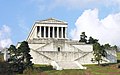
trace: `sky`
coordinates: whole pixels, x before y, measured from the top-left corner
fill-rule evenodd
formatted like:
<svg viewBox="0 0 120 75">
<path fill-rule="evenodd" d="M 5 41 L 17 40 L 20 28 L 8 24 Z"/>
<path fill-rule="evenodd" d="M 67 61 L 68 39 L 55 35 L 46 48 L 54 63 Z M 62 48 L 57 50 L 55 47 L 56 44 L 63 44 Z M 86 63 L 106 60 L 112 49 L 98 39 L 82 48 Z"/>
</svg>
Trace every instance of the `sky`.
<svg viewBox="0 0 120 75">
<path fill-rule="evenodd" d="M 33 25 L 37 20 L 41 20 L 53 17 L 54 18 L 62 20 L 68 22 L 68 38 L 76 40 L 79 40 L 81 32 L 85 32 L 88 37 L 91 36 L 94 38 L 99 39 L 99 42 L 103 44 L 108 43 L 112 44 L 110 45 L 115 45 L 120 46 L 120 4 L 120 0 L 0 0 L 0 43 L 0 49 L 7 47 L 12 44 L 16 45 L 17 43 L 22 41 L 26 39 Z"/>
</svg>

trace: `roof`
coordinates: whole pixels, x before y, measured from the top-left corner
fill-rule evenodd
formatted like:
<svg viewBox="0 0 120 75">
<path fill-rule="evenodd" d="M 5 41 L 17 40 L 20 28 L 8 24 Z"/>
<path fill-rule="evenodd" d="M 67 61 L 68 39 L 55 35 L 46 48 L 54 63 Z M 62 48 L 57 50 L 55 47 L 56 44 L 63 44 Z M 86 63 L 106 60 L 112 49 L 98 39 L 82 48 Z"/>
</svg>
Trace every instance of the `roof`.
<svg viewBox="0 0 120 75">
<path fill-rule="evenodd" d="M 67 25 L 67 22 L 53 18 L 48 18 L 48 19 L 36 21 L 36 23 L 43 24 L 63 24 Z"/>
</svg>

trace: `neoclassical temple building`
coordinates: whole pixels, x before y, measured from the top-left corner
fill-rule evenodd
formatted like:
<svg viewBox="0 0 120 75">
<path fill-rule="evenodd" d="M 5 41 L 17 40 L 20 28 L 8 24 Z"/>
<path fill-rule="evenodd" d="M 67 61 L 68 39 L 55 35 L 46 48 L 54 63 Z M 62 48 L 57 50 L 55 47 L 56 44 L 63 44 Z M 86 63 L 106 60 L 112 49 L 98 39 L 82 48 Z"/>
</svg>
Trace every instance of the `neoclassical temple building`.
<svg viewBox="0 0 120 75">
<path fill-rule="evenodd" d="M 67 22 L 60 21 L 53 18 L 50 18 L 46 20 L 36 21 L 35 24 L 32 29 L 27 39 L 27 40 L 36 39 L 67 39 L 67 26 L 68 26 Z"/>
<path fill-rule="evenodd" d="M 69 69 L 85 69 L 87 68 L 82 66 L 82 65 L 89 64 L 94 64 L 91 60 L 93 57 L 93 45 L 91 44 L 86 44 L 82 42 L 77 41 L 68 39 L 67 35 L 68 31 L 67 32 L 68 24 L 68 23 L 64 21 L 59 20 L 54 18 L 50 18 L 48 19 L 37 21 L 35 22 L 30 32 L 26 41 L 27 41 L 31 50 L 30 51 L 31 56 L 33 57 L 32 62 L 35 64 L 43 64 L 52 65 L 56 70 Z M 106 61 L 112 63 L 116 62 L 116 52 L 114 51 L 108 51 L 108 58 L 106 58 Z M 21 45 L 20 44 L 19 42 L 17 46 Z"/>
</svg>

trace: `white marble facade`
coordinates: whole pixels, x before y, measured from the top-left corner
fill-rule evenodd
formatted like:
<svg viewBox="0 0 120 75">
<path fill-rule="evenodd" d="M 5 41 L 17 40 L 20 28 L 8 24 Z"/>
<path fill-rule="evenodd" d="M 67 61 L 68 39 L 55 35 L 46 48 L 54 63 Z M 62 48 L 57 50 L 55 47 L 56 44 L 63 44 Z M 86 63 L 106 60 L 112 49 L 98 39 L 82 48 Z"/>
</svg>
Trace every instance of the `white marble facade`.
<svg viewBox="0 0 120 75">
<path fill-rule="evenodd" d="M 60 20 L 58 20 L 54 18 L 50 18 L 45 20 L 36 21 L 31 30 L 26 41 L 28 41 L 29 46 L 31 50 L 30 53 L 32 56 L 33 57 L 32 62 L 35 64 L 45 64 L 52 65 L 55 69 L 59 70 L 64 69 L 87 69 L 81 65 L 88 64 L 94 64 L 91 60 L 93 57 L 93 45 L 89 44 L 87 44 L 80 42 L 71 40 L 67 38 L 67 33 L 68 23 Z M 113 54 L 111 55 L 109 54 L 110 59 L 106 59 L 108 63 L 109 62 L 114 63 L 116 62 L 116 53 L 115 51 L 111 52 L 110 51 L 108 52 Z M 111 57 L 112 59 L 112 61 L 111 62 Z M 16 45 L 19 46 L 19 45 L 20 44 Z"/>
</svg>

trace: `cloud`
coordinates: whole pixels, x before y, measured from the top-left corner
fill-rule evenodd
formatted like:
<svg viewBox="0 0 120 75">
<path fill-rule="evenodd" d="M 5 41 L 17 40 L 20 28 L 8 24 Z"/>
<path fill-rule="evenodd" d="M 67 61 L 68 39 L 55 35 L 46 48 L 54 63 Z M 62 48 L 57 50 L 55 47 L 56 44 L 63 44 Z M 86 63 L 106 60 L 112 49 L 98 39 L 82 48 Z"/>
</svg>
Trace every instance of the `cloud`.
<svg viewBox="0 0 120 75">
<path fill-rule="evenodd" d="M 12 42 L 10 38 L 5 39 L 1 40 L 0 41 L 0 45 L 1 49 L 5 48 L 12 44 Z"/>
<path fill-rule="evenodd" d="M 110 14 L 106 17 L 102 19 L 99 19 L 98 17 L 99 11 L 100 10 L 96 9 L 91 10 L 93 9 L 87 9 L 89 10 L 85 10 L 82 14 L 77 20 L 75 24 L 75 28 L 71 30 L 71 35 L 72 39 L 74 39 L 79 40 L 81 32 L 86 32 L 87 37 L 88 36 L 92 36 L 94 38 L 99 39 L 100 43 L 105 44 L 105 43 L 109 43 L 113 45 L 120 45 L 120 34 L 119 36 L 120 30 L 120 13 L 112 14 Z"/>
<path fill-rule="evenodd" d="M 6 25 L 3 25 L 0 29 L 0 50 L 1 50 L 6 47 L 8 47 L 11 43 L 12 45 L 12 40 L 10 38 L 11 29 Z"/>
</svg>

